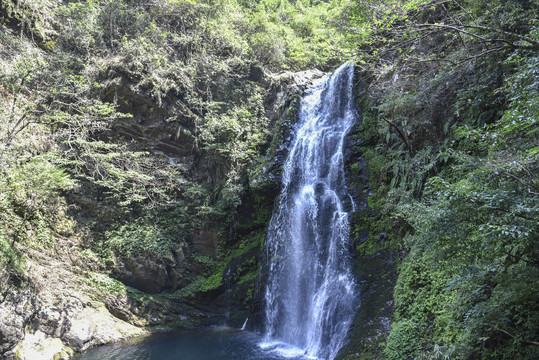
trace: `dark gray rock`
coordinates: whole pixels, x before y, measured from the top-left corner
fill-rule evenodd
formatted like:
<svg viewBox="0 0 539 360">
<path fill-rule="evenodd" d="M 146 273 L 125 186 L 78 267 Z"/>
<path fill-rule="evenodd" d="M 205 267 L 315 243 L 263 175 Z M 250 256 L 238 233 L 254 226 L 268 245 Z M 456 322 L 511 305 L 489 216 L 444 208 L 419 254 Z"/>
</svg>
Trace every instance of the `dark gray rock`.
<svg viewBox="0 0 539 360">
<path fill-rule="evenodd" d="M 24 337 L 26 328 L 32 321 L 40 309 L 40 301 L 30 281 L 21 275 L 8 273 L 1 271 L 0 277 L 0 357 L 4 359 L 10 359 L 14 357 L 12 350 Z"/>
<path fill-rule="evenodd" d="M 120 257 L 113 273 L 115 277 L 127 285 L 148 293 L 158 293 L 166 289 L 174 290 L 188 284 L 188 280 L 185 275 L 188 273 L 188 265 L 186 261 L 187 244 L 182 244 L 168 256 L 162 256 L 150 253 L 146 254 L 140 254 L 129 257 Z"/>
</svg>

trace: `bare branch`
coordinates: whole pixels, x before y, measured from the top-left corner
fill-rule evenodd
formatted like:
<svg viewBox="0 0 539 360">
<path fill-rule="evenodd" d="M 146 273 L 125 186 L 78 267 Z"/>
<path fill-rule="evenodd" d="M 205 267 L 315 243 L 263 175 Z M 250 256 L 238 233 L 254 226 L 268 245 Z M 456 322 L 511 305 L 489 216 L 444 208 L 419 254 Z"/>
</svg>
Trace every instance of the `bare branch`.
<svg viewBox="0 0 539 360">
<path fill-rule="evenodd" d="M 404 141 L 406 146 L 410 153 L 412 153 L 412 148 L 407 138 L 404 134 L 400 129 L 400 128 L 388 120 L 381 116 L 380 118 L 387 123 L 397 131 L 399 135 L 403 140 Z"/>
<path fill-rule="evenodd" d="M 453 31 L 467 35 L 488 43 L 504 43 L 510 47 L 515 48 L 533 50 L 539 50 L 539 42 L 533 40 L 518 34 L 499 29 L 489 27 L 473 25 L 467 25 L 457 26 L 442 24 L 415 24 L 413 26 L 419 29 L 424 28 L 436 28 Z M 464 28 L 493 31 L 502 34 L 512 36 L 529 43 L 531 45 L 521 45 L 504 38 L 488 38 L 471 32 L 464 29 Z"/>
<path fill-rule="evenodd" d="M 515 33 L 504 30 L 500 28 L 495 28 L 483 26 L 473 25 L 463 25 L 463 27 L 468 28 L 472 28 L 480 30 L 484 30 L 496 32 L 506 35 L 512 36 L 524 41 L 525 41 L 533 45 L 535 45 L 530 48 L 535 49 L 539 49 L 539 42 L 535 40 L 525 36 Z"/>
<path fill-rule="evenodd" d="M 21 117 L 8 133 L 7 136 L 6 142 L 6 146 L 10 146 L 13 139 L 16 135 L 26 127 L 29 123 L 24 124 L 24 121 L 27 116 L 27 114 L 26 113 L 21 116 Z"/>
<path fill-rule="evenodd" d="M 457 4 L 458 7 L 462 10 L 473 20 L 475 20 L 475 17 L 464 7 L 457 1 L 455 0 L 451 1 L 456 4 Z"/>
</svg>

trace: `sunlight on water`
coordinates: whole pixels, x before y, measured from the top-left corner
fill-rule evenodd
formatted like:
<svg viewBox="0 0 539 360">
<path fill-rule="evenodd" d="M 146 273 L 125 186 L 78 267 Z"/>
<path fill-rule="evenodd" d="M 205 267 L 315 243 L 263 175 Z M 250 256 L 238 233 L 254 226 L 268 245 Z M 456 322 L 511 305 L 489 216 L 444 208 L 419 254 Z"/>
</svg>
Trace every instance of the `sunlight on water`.
<svg viewBox="0 0 539 360">
<path fill-rule="evenodd" d="M 104 346 L 92 349 L 74 359 L 75 360 L 298 360 L 313 359 L 303 356 L 304 351 L 285 344 L 270 344 L 264 349 L 260 346 L 262 338 L 256 333 L 223 327 L 180 331 L 163 334 L 158 334 L 137 338 L 124 342 Z"/>
<path fill-rule="evenodd" d="M 259 347 L 264 350 L 273 352 L 285 358 L 290 359 L 318 359 L 317 357 L 306 355 L 306 350 L 297 347 L 283 342 L 276 341 L 272 341 L 266 342 L 260 342 Z"/>
</svg>

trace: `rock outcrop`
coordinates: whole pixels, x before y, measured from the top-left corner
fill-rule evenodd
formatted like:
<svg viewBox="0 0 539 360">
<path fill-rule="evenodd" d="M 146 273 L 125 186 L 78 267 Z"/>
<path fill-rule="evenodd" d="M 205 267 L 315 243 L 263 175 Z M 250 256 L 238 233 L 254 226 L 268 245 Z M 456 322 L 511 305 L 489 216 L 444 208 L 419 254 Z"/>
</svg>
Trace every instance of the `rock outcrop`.
<svg viewBox="0 0 539 360">
<path fill-rule="evenodd" d="M 118 263 L 114 270 L 113 275 L 122 282 L 127 285 L 148 293 L 158 293 L 166 289 L 173 290 L 189 285 L 187 276 L 189 264 L 186 259 L 189 250 L 185 242 L 173 250 L 171 256 L 162 257 L 152 254 L 141 254 L 130 257 L 125 257 L 118 259 Z"/>
<path fill-rule="evenodd" d="M 8 358 L 13 355 L 12 350 L 25 336 L 25 328 L 30 325 L 40 307 L 40 301 L 29 279 L 21 276 L 8 273 L 2 271 L 0 275 L 0 356 Z"/>
<path fill-rule="evenodd" d="M 103 302 L 103 293 L 90 285 L 84 269 L 79 267 L 74 260 L 80 258 L 73 243 L 65 239 L 58 239 L 55 249 L 36 251 L 28 248 L 27 277 L 10 273 L 2 274 L 0 313 L 0 357 L 4 359 L 34 360 L 61 359 L 67 358 L 75 351 L 82 351 L 90 347 L 144 333 L 143 329 L 126 322 L 112 315 Z"/>
<path fill-rule="evenodd" d="M 211 293 L 204 303 L 190 304 L 183 300 L 164 296 L 160 302 L 144 296 L 186 287 L 201 270 L 189 260 L 193 252 L 216 259 L 219 255 L 219 247 L 224 241 L 230 247 L 237 238 L 257 237 L 257 245 L 271 214 L 272 205 L 280 184 L 280 168 L 285 158 L 302 93 L 312 79 L 323 75 L 317 70 L 303 72 L 268 75 L 261 71 L 257 81 L 267 89 L 265 106 L 274 136 L 264 149 L 268 151 L 266 164 L 261 166 L 250 182 L 238 212 L 242 215 L 232 228 L 227 240 L 222 238 L 217 229 L 201 227 L 193 230 L 188 242 L 183 242 L 167 256 L 149 255 L 119 256 L 104 265 L 82 254 L 83 244 L 81 239 L 58 238 L 54 248 L 43 250 L 23 249 L 28 258 L 26 276 L 5 273 L 0 278 L 0 357 L 7 359 L 67 359 L 75 352 L 83 351 L 94 346 L 141 334 L 154 326 L 174 327 L 207 325 L 222 321 L 225 310 L 235 314 L 229 321 L 240 327 L 246 317 L 253 317 L 249 327 L 256 325 L 259 290 L 255 287 L 258 275 L 260 246 L 254 246 L 230 260 L 222 281 L 225 286 Z M 198 177 L 215 176 L 205 172 L 204 163 L 195 159 L 203 155 L 194 153 L 188 122 L 171 121 L 171 99 L 159 106 L 122 76 L 110 81 L 103 99 L 111 96 L 127 107 L 136 107 L 138 115 L 133 118 L 119 121 L 112 130 L 119 136 L 139 142 L 152 151 L 153 156 L 162 156 Z M 98 203 L 88 200 L 88 194 L 82 192 L 72 197 L 80 206 L 86 218 L 94 212 L 111 222 L 117 214 L 100 208 Z M 126 285 L 137 291 L 143 291 L 134 295 L 126 291 Z M 112 268 L 111 275 L 120 282 L 107 276 L 107 267 Z M 105 231 L 107 224 L 104 220 L 100 225 Z"/>
</svg>

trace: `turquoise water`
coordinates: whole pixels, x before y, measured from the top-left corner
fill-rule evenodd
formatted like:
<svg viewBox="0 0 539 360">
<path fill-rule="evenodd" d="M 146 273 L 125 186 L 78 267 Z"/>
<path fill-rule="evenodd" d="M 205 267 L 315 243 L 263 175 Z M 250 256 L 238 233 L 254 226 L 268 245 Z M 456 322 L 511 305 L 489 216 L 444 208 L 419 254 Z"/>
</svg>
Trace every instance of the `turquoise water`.
<svg viewBox="0 0 539 360">
<path fill-rule="evenodd" d="M 261 335 L 254 333 L 228 328 L 217 328 L 210 328 L 179 331 L 161 334 L 156 334 L 132 339 L 128 341 L 103 346 L 92 349 L 74 358 L 78 360 L 281 360 L 285 359 L 294 360 L 307 359 L 298 354 L 299 349 L 289 346 L 288 351 L 283 351 L 283 344 L 273 343 L 265 343 Z"/>
</svg>

